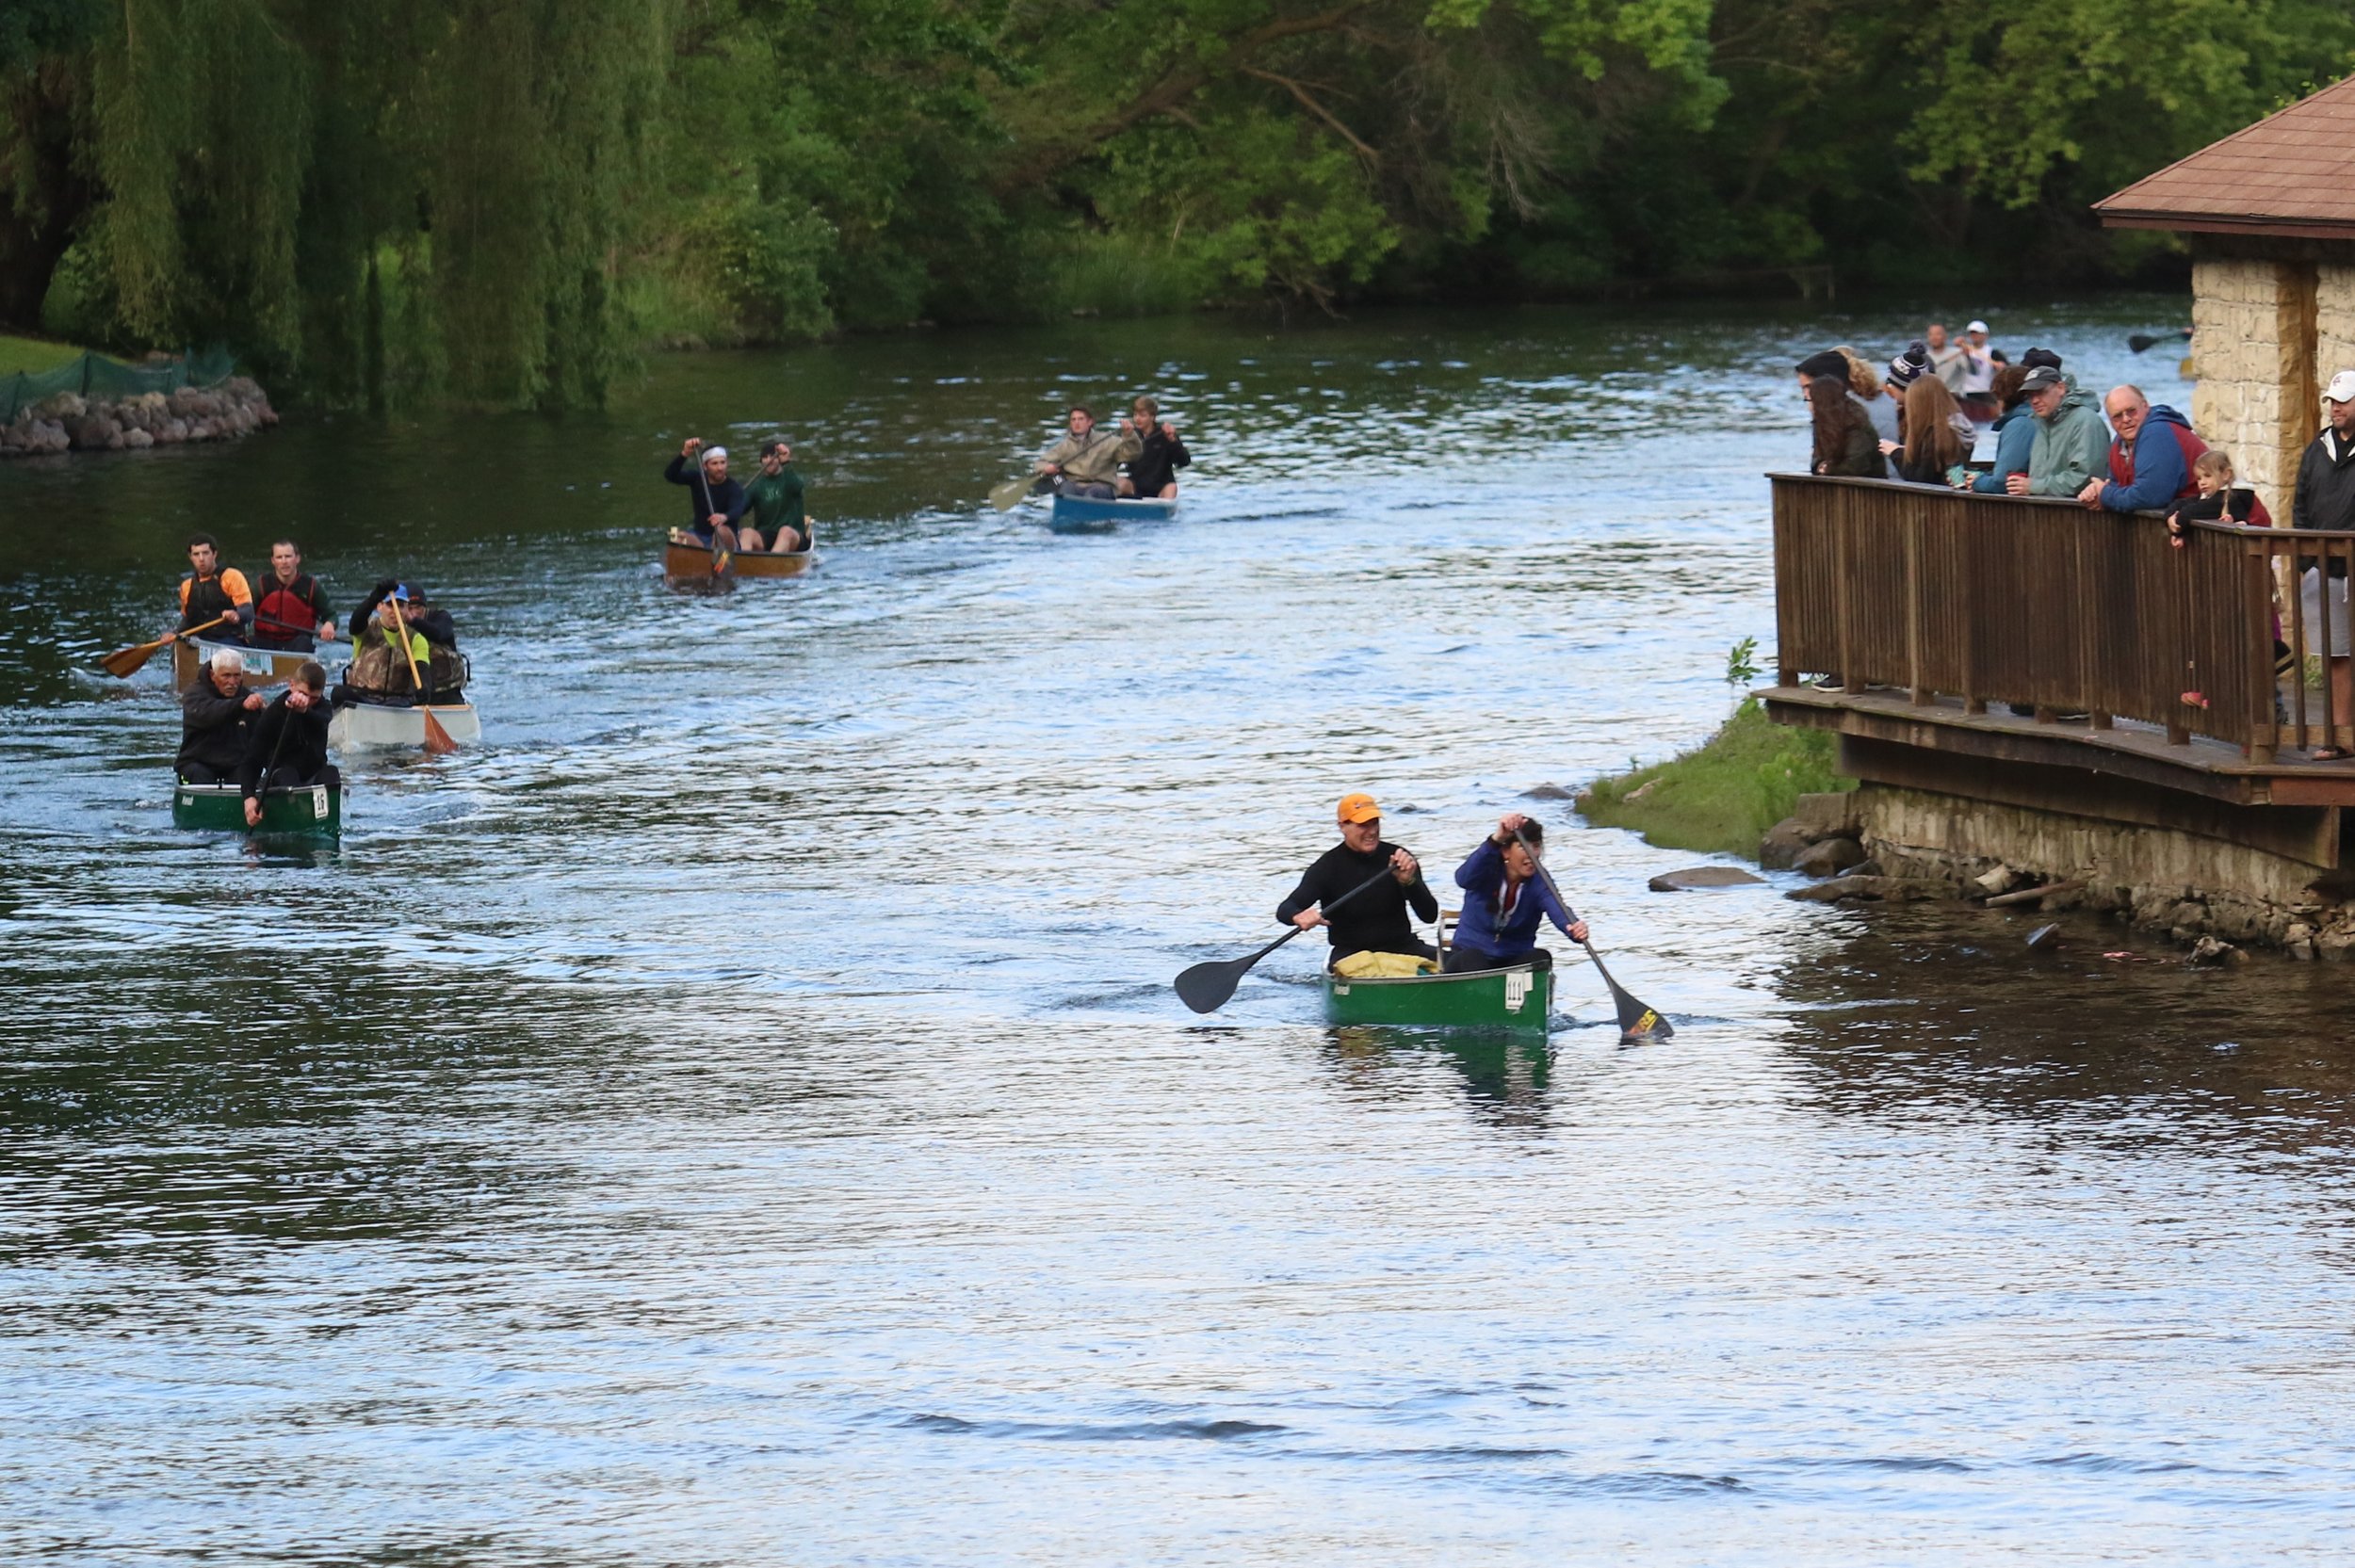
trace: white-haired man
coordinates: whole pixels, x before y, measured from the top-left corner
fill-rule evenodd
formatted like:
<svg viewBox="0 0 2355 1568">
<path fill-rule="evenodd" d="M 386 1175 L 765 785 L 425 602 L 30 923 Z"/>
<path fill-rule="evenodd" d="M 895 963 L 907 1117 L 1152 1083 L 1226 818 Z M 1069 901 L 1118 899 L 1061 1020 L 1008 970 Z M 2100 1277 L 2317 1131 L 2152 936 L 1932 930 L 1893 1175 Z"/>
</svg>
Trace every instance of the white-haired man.
<svg viewBox="0 0 2355 1568">
<path fill-rule="evenodd" d="M 243 688 L 244 655 L 235 649 L 217 649 L 200 679 L 191 685 L 183 699 L 183 736 L 176 762 L 179 778 L 189 784 L 235 783 L 246 759 L 252 717 L 267 705 L 262 695 Z"/>
<path fill-rule="evenodd" d="M 728 476 L 728 455 L 724 446 L 705 447 L 700 438 L 690 437 L 665 470 L 666 481 L 690 489 L 690 531 L 704 543 L 730 551 L 739 548 L 735 528 L 746 509 L 747 498 L 741 485 Z"/>
</svg>

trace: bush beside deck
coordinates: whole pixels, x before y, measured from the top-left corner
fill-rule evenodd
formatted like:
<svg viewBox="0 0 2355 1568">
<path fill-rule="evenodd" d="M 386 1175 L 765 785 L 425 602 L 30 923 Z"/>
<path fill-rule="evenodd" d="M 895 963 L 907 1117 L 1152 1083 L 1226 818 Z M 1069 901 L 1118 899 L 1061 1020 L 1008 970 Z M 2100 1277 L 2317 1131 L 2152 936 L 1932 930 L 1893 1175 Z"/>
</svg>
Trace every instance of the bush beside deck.
<svg viewBox="0 0 2355 1568">
<path fill-rule="evenodd" d="M 1792 814 L 1799 795 L 1855 788 L 1857 783 L 1835 772 L 1835 737 L 1825 732 L 1790 729 L 1772 722 L 1755 699 L 1749 699 L 1704 745 L 1672 759 L 1597 781 L 1577 799 L 1577 811 L 1592 824 L 1633 830 L 1657 848 L 1755 856 L 1764 832 Z"/>
</svg>

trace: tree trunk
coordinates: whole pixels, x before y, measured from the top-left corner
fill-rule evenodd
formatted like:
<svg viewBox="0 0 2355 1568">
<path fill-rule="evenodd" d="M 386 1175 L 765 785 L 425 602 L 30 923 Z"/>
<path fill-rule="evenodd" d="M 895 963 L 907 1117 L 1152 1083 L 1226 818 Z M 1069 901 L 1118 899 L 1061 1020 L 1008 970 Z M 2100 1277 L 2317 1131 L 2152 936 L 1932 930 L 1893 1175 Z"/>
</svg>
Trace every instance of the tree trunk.
<svg viewBox="0 0 2355 1568">
<path fill-rule="evenodd" d="M 16 182 L 0 181 L 0 326 L 39 331 L 42 305 L 57 266 L 94 202 L 94 187 L 74 165 L 73 134 L 81 113 L 82 79 L 78 72 L 55 64 L 25 75 L 10 89 L 6 105 L 8 147 L 0 153 L 0 170 L 13 167 L 23 172 Z"/>
</svg>

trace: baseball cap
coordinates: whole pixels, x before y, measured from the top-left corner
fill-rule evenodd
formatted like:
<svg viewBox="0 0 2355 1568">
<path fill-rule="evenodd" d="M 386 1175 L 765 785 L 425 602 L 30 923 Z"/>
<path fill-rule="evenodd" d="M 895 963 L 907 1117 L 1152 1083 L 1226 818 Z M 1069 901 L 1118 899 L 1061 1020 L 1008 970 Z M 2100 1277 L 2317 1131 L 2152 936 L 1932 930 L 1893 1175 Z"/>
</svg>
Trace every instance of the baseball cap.
<svg viewBox="0 0 2355 1568">
<path fill-rule="evenodd" d="M 2337 402 L 2355 400 L 2355 370 L 2342 370 L 2333 375 L 2324 394 L 2328 400 Z"/>
<path fill-rule="evenodd" d="M 1345 824 L 1358 824 L 1378 819 L 1380 816 L 1379 808 L 1372 796 L 1364 793 L 1353 793 L 1343 797 L 1338 804 L 1337 813 L 1339 821 Z"/>
<path fill-rule="evenodd" d="M 403 603 L 409 602 L 412 597 L 412 591 L 406 584 L 396 584 L 389 596 L 393 600 Z"/>
<path fill-rule="evenodd" d="M 2031 393 L 2048 387 L 2064 384 L 2065 379 L 2060 371 L 2049 365 L 2039 365 L 2029 370 L 2021 384 L 2020 390 L 2022 394 Z"/>
<path fill-rule="evenodd" d="M 1984 320 L 1973 319 L 1964 330 L 1968 332 L 1987 332 L 1991 331 Z"/>
</svg>

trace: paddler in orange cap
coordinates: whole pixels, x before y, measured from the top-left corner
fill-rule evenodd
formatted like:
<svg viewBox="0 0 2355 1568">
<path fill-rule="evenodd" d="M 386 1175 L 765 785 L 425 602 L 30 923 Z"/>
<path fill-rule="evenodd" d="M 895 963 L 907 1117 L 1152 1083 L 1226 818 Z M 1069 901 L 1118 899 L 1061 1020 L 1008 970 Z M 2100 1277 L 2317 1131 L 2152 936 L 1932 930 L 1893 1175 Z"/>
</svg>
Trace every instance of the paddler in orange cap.
<svg viewBox="0 0 2355 1568">
<path fill-rule="evenodd" d="M 1341 841 L 1309 865 L 1295 889 L 1277 906 L 1276 918 L 1305 930 L 1326 926 L 1331 947 L 1328 962 L 1338 962 L 1358 952 L 1392 953 L 1436 960 L 1436 950 L 1416 939 L 1407 912 L 1425 921 L 1437 920 L 1438 906 L 1411 851 L 1382 839 L 1380 809 L 1371 795 L 1354 792 L 1340 799 L 1336 809 Z"/>
</svg>

